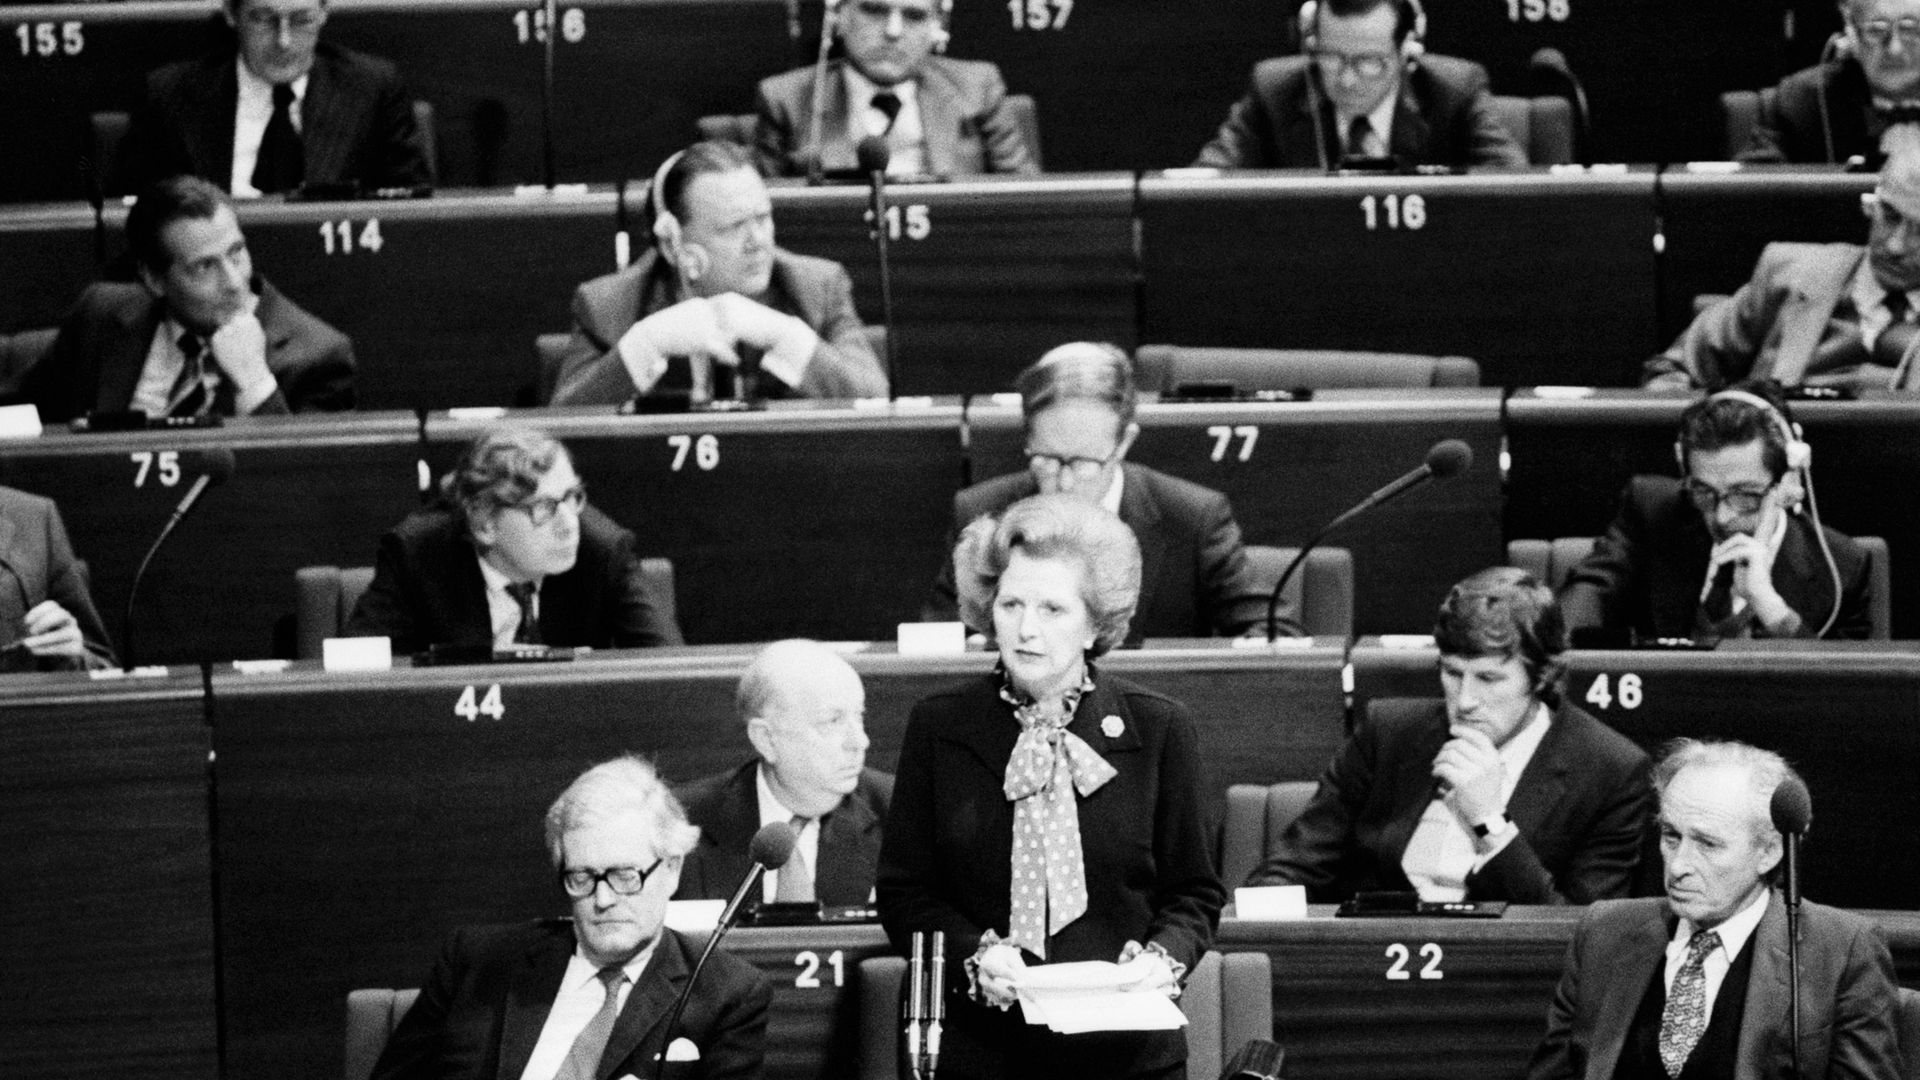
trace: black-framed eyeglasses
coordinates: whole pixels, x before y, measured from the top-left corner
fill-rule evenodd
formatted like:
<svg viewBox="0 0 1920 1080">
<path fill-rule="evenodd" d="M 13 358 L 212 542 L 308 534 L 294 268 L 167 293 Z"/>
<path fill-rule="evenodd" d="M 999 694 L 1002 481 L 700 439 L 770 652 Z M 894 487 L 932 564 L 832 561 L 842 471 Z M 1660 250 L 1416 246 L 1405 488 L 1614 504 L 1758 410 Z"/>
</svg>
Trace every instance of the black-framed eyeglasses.
<svg viewBox="0 0 1920 1080">
<path fill-rule="evenodd" d="M 1763 489 L 1739 488 L 1723 492 L 1695 479 L 1690 478 L 1685 481 L 1685 488 L 1696 509 L 1704 515 L 1712 515 L 1720 505 L 1724 504 L 1737 514 L 1748 515 L 1759 513 L 1765 504 L 1765 500 L 1777 485 L 1777 481 Z"/>
<path fill-rule="evenodd" d="M 568 869 L 560 871 L 558 875 L 562 887 L 571 898 L 580 899 L 593 895 L 602 880 L 617 894 L 625 896 L 635 895 L 643 890 L 649 877 L 669 861 L 664 858 L 656 860 L 653 865 L 644 869 L 630 866 L 611 867 L 600 871 L 585 869 Z"/>
<path fill-rule="evenodd" d="M 1336 78 L 1343 69 L 1352 71 L 1355 75 L 1368 80 L 1381 78 L 1391 70 L 1395 58 L 1392 54 L 1373 52 L 1348 54 L 1324 49 L 1316 49 L 1308 53 L 1325 78 Z"/>
<path fill-rule="evenodd" d="M 558 497 L 537 497 L 506 508 L 525 512 L 534 526 L 543 526 L 552 520 L 563 507 L 577 514 L 583 510 L 587 500 L 584 484 L 578 484 Z"/>
<path fill-rule="evenodd" d="M 906 26 L 915 28 L 930 24 L 935 13 L 929 8 L 891 5 L 880 0 L 860 0 L 852 7 L 861 15 L 877 22 L 888 21 L 892 15 L 898 14 Z"/>
<path fill-rule="evenodd" d="M 1102 458 L 1042 453 L 1029 448 L 1025 450 L 1031 468 L 1039 476 L 1052 477 L 1064 471 L 1072 474 L 1076 480 L 1085 481 L 1097 480 L 1101 472 L 1117 459 L 1121 449 L 1117 447 L 1113 452 Z"/>
<path fill-rule="evenodd" d="M 1855 33 L 1878 48 L 1887 48 L 1897 35 L 1903 45 L 1910 47 L 1920 46 L 1920 19 L 1904 17 L 1896 20 L 1874 19 L 1854 24 Z"/>
</svg>

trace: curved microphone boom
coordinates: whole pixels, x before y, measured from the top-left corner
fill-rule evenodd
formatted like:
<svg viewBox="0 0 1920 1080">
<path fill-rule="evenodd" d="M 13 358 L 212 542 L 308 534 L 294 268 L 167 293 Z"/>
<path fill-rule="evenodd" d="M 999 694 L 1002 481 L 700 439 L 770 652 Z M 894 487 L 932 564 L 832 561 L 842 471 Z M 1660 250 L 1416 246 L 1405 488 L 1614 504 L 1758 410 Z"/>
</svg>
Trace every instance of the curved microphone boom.
<svg viewBox="0 0 1920 1080">
<path fill-rule="evenodd" d="M 208 487 L 226 482 L 235 469 L 235 457 L 231 449 L 217 447 L 189 459 L 188 470 L 197 473 L 193 482 L 140 562 L 131 583 L 124 616 L 125 669 L 131 671 L 137 666 L 134 627 L 134 615 L 140 586 L 152 560 L 167 539 L 197 503 Z"/>
<path fill-rule="evenodd" d="M 750 892 L 757 887 L 766 872 L 780 869 L 791 857 L 798 840 L 798 833 L 789 823 L 773 822 L 761 827 L 751 839 L 749 853 L 752 865 L 727 905 L 698 958 L 667 1020 L 655 1069 L 656 1080 L 663 1076 L 668 1052 L 672 1047 L 675 1029 L 695 987 L 699 976 L 721 939 L 737 918 Z"/>
<path fill-rule="evenodd" d="M 1542 75 L 1552 76 L 1565 84 L 1571 92 L 1569 96 L 1575 115 L 1575 162 L 1582 164 L 1591 164 L 1591 119 L 1587 96 L 1582 83 L 1573 72 L 1564 54 L 1556 48 L 1549 46 L 1538 49 L 1529 60 L 1529 71 L 1536 84 Z"/>
<path fill-rule="evenodd" d="M 881 296 L 883 326 L 885 334 L 883 359 L 888 380 L 888 400 L 894 400 L 898 394 L 899 381 L 896 360 L 896 347 L 890 273 L 888 224 L 886 212 L 886 173 L 890 163 L 890 146 L 882 136 L 867 136 L 858 143 L 857 154 L 861 170 L 869 177 L 872 232 L 876 246 Z"/>
<path fill-rule="evenodd" d="M 1770 800 L 1770 815 L 1775 828 L 1783 837 L 1784 885 L 1789 967 L 1789 1030 L 1791 1034 L 1792 1076 L 1800 1076 L 1800 1038 L 1799 950 L 1800 882 L 1799 865 L 1800 843 L 1811 825 L 1812 811 L 1810 794 L 1804 782 L 1789 773 L 1776 787 Z"/>
<path fill-rule="evenodd" d="M 1359 503 L 1330 521 L 1312 536 L 1289 563 L 1270 594 L 1266 620 L 1267 642 L 1276 640 L 1278 605 L 1285 586 L 1310 553 L 1336 528 L 1427 481 L 1448 479 L 1467 471 L 1471 466 L 1473 455 L 1471 447 L 1462 440 L 1448 439 L 1435 444 L 1430 448 L 1422 465 L 1372 493 Z"/>
</svg>

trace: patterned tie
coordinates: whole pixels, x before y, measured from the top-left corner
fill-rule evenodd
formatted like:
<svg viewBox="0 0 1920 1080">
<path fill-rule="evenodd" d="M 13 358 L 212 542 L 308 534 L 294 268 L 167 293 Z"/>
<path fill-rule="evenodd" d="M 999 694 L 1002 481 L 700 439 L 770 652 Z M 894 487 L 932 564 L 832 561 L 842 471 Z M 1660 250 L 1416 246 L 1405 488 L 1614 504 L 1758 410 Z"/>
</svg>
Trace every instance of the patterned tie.
<svg viewBox="0 0 1920 1080">
<path fill-rule="evenodd" d="M 183 357 L 182 369 L 170 393 L 166 416 L 199 416 L 205 413 L 212 401 L 205 384 L 205 341 L 197 333 L 185 332 L 177 342 Z"/>
<path fill-rule="evenodd" d="M 1369 142 L 1372 130 L 1369 118 L 1360 115 L 1351 122 L 1346 147 L 1346 155 L 1350 157 L 1369 158 L 1373 156 L 1369 151 Z"/>
<path fill-rule="evenodd" d="M 251 182 L 263 194 L 283 192 L 298 188 L 304 180 L 304 150 L 302 138 L 292 123 L 291 108 L 294 101 L 294 88 L 289 84 L 275 84 L 273 88 L 273 111 L 262 137 Z"/>
<path fill-rule="evenodd" d="M 1047 938 L 1085 913 L 1088 902 L 1075 792 L 1088 797 L 1116 775 L 1118 771 L 1079 737 L 1065 730 L 1079 699 L 1070 694 L 1061 713 L 1050 716 L 1039 703 L 1016 707 L 1015 716 L 1022 728 L 1007 766 L 1004 782 L 1005 796 L 1015 804 L 1011 857 L 1012 882 L 1008 941 L 1045 959 Z"/>
<path fill-rule="evenodd" d="M 576 1038 L 553 1080 L 594 1080 L 620 1010 L 619 993 L 627 980 L 624 968 L 616 965 L 601 969 L 596 976 L 605 988 L 605 996 L 601 1007 Z"/>
<path fill-rule="evenodd" d="M 783 903 L 806 903 L 816 900 L 814 873 L 797 842 L 788 862 L 778 870 L 775 886 L 775 901 Z M 803 832 L 812 819 L 796 814 L 790 822 L 797 836 Z"/>
<path fill-rule="evenodd" d="M 1708 1023 L 1705 978 L 1703 966 L 1706 956 L 1720 945 L 1720 939 L 1714 930 L 1698 930 L 1689 941 L 1687 956 L 1674 980 L 1663 1010 L 1659 1040 L 1660 1057 L 1669 1076 L 1677 1078 L 1685 1066 L 1688 1058 L 1704 1033 Z"/>
<path fill-rule="evenodd" d="M 540 644 L 542 640 L 535 604 L 538 585 L 533 582 L 508 584 L 506 590 L 519 606 L 520 618 L 513 640 L 517 644 Z"/>
</svg>

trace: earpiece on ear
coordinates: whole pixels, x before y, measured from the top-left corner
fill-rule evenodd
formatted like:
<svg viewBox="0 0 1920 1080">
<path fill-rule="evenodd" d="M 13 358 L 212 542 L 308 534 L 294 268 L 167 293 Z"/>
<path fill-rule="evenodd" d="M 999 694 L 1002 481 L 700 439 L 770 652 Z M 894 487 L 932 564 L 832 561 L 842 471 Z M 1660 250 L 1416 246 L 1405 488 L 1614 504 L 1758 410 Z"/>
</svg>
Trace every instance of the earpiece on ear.
<svg viewBox="0 0 1920 1080">
<path fill-rule="evenodd" d="M 680 229 L 676 216 L 669 212 L 663 212 L 656 216 L 653 225 L 653 235 L 663 250 L 669 250 L 678 246 L 680 239 Z"/>
</svg>

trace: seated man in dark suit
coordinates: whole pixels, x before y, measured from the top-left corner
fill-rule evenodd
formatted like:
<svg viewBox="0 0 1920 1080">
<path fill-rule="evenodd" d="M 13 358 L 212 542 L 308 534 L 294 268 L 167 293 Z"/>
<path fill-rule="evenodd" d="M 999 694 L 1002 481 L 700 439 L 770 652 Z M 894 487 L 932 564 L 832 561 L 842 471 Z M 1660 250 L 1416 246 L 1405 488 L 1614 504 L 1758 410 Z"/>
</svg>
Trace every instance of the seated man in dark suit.
<svg viewBox="0 0 1920 1080">
<path fill-rule="evenodd" d="M 1580 904 L 1629 894 L 1652 810 L 1646 753 L 1563 698 L 1565 632 L 1551 592 L 1522 570 L 1497 566 L 1456 584 L 1441 607 L 1435 630 L 1445 702 L 1407 699 L 1380 701 L 1331 762 L 1308 806 L 1249 878 L 1248 885 L 1303 884 L 1312 902 L 1342 901 L 1357 891 L 1414 891 L 1427 901 L 1498 900 L 1528 904 Z"/>
<path fill-rule="evenodd" d="M 770 989 L 755 967 L 721 950 L 710 958 L 678 1024 L 668 1032 L 668 1017 L 700 953 L 700 943 L 662 925 L 684 858 L 699 836 L 648 762 L 628 756 L 598 765 L 575 780 L 546 813 L 546 842 L 561 888 L 569 899 L 573 918 L 458 930 L 452 934 L 418 998 L 394 1031 L 373 1072 L 375 1080 L 591 1080 L 596 1077 L 656 1076 L 657 1060 L 666 1053 L 666 1077 L 755 1080 L 761 1077 Z"/>
<path fill-rule="evenodd" d="M 1528 159 L 1497 116 L 1489 92 L 1489 76 L 1480 65 L 1460 59 L 1423 55 L 1424 14 L 1414 0 L 1312 0 L 1301 11 L 1306 56 L 1265 60 L 1255 67 L 1249 88 L 1194 163 L 1199 166 L 1227 168 L 1335 168 L 1344 158 L 1395 159 L 1402 165 L 1525 167 Z"/>
<path fill-rule="evenodd" d="M 585 489 L 564 446 L 542 432 L 506 426 L 478 437 L 442 482 L 442 506 L 412 515 L 381 540 L 373 580 L 347 622 L 348 636 L 389 636 L 395 653 L 413 653 L 439 644 L 502 648 L 518 644 L 615 648 L 684 644 L 681 633 L 643 575 L 634 535 L 586 503 Z"/>
<path fill-rule="evenodd" d="M 1838 0 L 1845 25 L 1836 42 L 1838 57 L 1787 76 L 1776 87 L 1770 107 L 1761 110 L 1747 147 L 1736 156 L 1746 162 L 1844 163 L 1856 158 L 1874 168 L 1883 153 L 1882 135 L 1895 126 L 1920 120 L 1920 0 Z"/>
<path fill-rule="evenodd" d="M 433 180 L 416 124 L 412 101 L 390 62 L 318 41 L 328 14 L 326 0 L 227 0 L 224 15 L 236 34 L 235 44 L 200 58 L 165 66 L 148 76 L 145 100 L 135 113 L 119 157 L 115 190 L 129 190 L 160 178 L 184 173 L 201 176 L 240 197 L 287 192 L 305 185 L 369 190 L 431 186 Z"/>
<path fill-rule="evenodd" d="M 1920 150 L 1920 125 L 1903 125 L 1886 135 L 1890 151 L 1865 210 L 1870 224 L 1867 244 L 1771 243 L 1763 251 L 1750 280 L 1732 295 L 1700 311 L 1685 332 L 1663 353 L 1645 363 L 1644 384 L 1648 389 L 1719 388 L 1746 379 L 1768 379 L 1786 386 L 1832 386 L 1856 389 L 1920 388 L 1920 327 L 1915 323 L 1916 300 L 1920 298 Z"/>
<path fill-rule="evenodd" d="M 1803 903 L 1799 923 L 1799 1030 L 1797 1062 L 1789 1022 L 1788 926 L 1785 905 L 1773 888 L 1780 880 L 1783 844 L 1769 813 L 1773 792 L 1784 783 L 1803 784 L 1779 755 L 1737 743 L 1684 740 L 1672 749 L 1655 770 L 1666 896 L 1594 904 L 1577 927 L 1561 981 L 1549 1008 L 1547 1034 L 1533 1056 L 1528 1080 L 1582 1080 L 1805 1076 L 1889 1080 L 1904 1076 L 1894 968 L 1886 942 L 1868 919 L 1815 903 Z"/>
<path fill-rule="evenodd" d="M 1571 630 L 1605 639 L 1794 637 L 1867 638 L 1872 631 L 1869 607 L 1869 556 L 1860 546 L 1805 512 L 1811 451 L 1788 416 L 1776 386 L 1744 382 L 1693 404 L 1683 413 L 1675 450 L 1685 479 L 1638 475 L 1623 491 L 1617 516 L 1591 552 L 1571 573 L 1560 597 Z"/>
<path fill-rule="evenodd" d="M 21 398 L 37 406 L 44 421 L 64 421 L 95 411 L 143 410 L 150 416 L 245 416 L 353 408 L 355 364 L 351 342 L 255 276 L 246 241 L 227 196 L 202 179 L 182 176 L 146 188 L 128 214 L 125 231 L 142 283 L 103 282 L 89 286 L 63 322 L 50 354 L 22 379 Z"/>
<path fill-rule="evenodd" d="M 788 862 L 763 880 L 763 900 L 861 906 L 869 901 L 893 782 L 891 775 L 863 767 L 869 742 L 864 725 L 865 694 L 858 674 L 837 653 L 811 640 L 787 640 L 767 646 L 751 662 L 739 684 L 736 708 L 758 757 L 739 768 L 699 780 L 680 791 L 691 821 L 701 829 L 701 839 L 683 866 L 677 899 L 728 899 L 750 867 L 749 851 L 754 834 L 765 824 L 788 821 L 798 830 L 798 842 Z"/>
<path fill-rule="evenodd" d="M 103 669 L 115 666 L 113 652 L 57 507 L 48 498 L 0 486 L 0 569 L 12 583 L 0 587 L 0 631 L 6 642 L 0 649 L 0 672 Z"/>
<path fill-rule="evenodd" d="M 1039 170 L 1018 124 L 1005 103 L 1006 89 L 999 69 L 993 63 L 950 59 L 936 54 L 947 42 L 952 0 L 846 0 L 831 17 L 846 56 L 827 65 L 825 88 L 817 88 L 812 65 L 763 80 L 758 89 L 756 148 L 761 169 L 769 176 L 806 176 L 815 155 L 822 171 L 857 170 L 857 145 L 868 136 L 885 137 L 890 149 L 888 175 L 945 177 L 982 173 L 1035 173 Z M 820 131 L 814 129 L 813 110 L 820 101 Z"/>
<path fill-rule="evenodd" d="M 1134 419 L 1137 402 L 1131 362 L 1119 348 L 1106 343 L 1076 342 L 1056 347 L 1016 378 L 1025 422 L 1029 470 L 976 484 L 955 495 L 952 539 L 969 523 L 1037 493 L 1066 492 L 1107 508 L 1132 528 L 1141 546 L 1142 582 L 1130 638 L 1230 636 L 1263 630 L 1268 596 L 1254 578 L 1231 507 L 1223 494 L 1123 460 L 1140 430 Z M 943 563 L 922 617 L 936 622 L 958 618 L 951 560 Z M 1283 605 L 1279 622 L 1283 633 L 1300 633 L 1290 609 Z"/>
<path fill-rule="evenodd" d="M 850 277 L 838 263 L 785 252 L 775 246 L 771 200 L 745 149 L 723 142 L 702 142 L 670 157 L 657 173 L 647 201 L 655 244 L 625 270 L 584 283 L 573 297 L 574 330 L 559 371 L 553 405 L 620 404 L 660 388 L 681 387 L 695 399 L 777 397 L 854 398 L 886 395 L 887 379 L 853 304 Z"/>
</svg>

